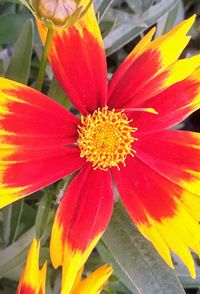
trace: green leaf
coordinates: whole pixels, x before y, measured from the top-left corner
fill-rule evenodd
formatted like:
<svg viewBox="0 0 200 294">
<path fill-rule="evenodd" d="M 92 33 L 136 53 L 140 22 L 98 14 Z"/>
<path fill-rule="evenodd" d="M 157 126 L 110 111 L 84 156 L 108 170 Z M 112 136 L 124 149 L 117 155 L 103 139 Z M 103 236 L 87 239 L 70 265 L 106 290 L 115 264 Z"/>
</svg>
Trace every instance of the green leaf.
<svg viewBox="0 0 200 294">
<path fill-rule="evenodd" d="M 46 229 L 47 224 L 48 220 L 48 216 L 50 212 L 51 208 L 52 192 L 48 191 L 48 187 L 45 191 L 45 192 L 39 203 L 37 211 L 36 219 L 35 224 L 36 230 L 36 234 L 37 238 L 40 238 L 43 234 Z"/>
<path fill-rule="evenodd" d="M 129 14 L 125 12 L 112 9 L 110 9 L 107 13 L 105 19 L 106 22 L 110 19 L 114 22 L 116 22 L 116 24 L 112 31 L 104 38 L 104 42 L 106 50 L 106 54 L 109 55 L 115 52 L 129 42 L 136 37 L 147 28 L 147 25 L 133 15 Z"/>
<path fill-rule="evenodd" d="M 176 6 L 178 0 L 170 0 L 168 1 L 162 0 L 157 4 L 152 6 L 144 13 L 140 15 L 132 14 L 127 13 L 120 10 L 109 9 L 106 14 L 105 19 L 106 21 L 111 20 L 114 22 L 117 18 L 117 24 L 113 30 L 105 37 L 104 42 L 106 50 L 107 56 L 115 52 L 122 47 L 141 34 L 148 28 L 155 24 L 158 20 L 160 18 L 167 13 Z"/>
<path fill-rule="evenodd" d="M 13 205 L 12 225 L 13 227 L 13 223 L 16 222 L 17 222 L 16 230 L 15 233 L 15 237 L 14 235 L 11 237 L 16 239 L 23 234 L 28 230 L 35 224 L 36 210 L 33 206 L 29 205 L 24 201 L 23 206 L 20 212 L 20 215 L 17 215 L 17 211 L 19 211 L 20 207 L 16 207 L 17 205 L 17 203 Z M 19 218 L 20 216 L 20 220 Z"/>
<path fill-rule="evenodd" d="M 120 277 L 121 281 L 124 282 L 124 283 L 128 289 L 131 289 L 131 293 L 138 294 L 138 291 L 135 285 L 128 280 L 130 279 L 127 279 L 127 273 L 125 272 L 121 269 L 121 265 L 118 263 L 117 259 L 113 258 L 113 256 L 103 241 L 102 239 L 98 244 L 97 246 L 97 250 L 100 256 L 104 261 L 105 262 L 109 264 L 112 264 L 112 266 L 114 270 L 114 274 L 118 277 Z M 129 293 L 129 290 L 126 291 Z"/>
<path fill-rule="evenodd" d="M 12 280 L 18 283 L 19 281 L 24 268 L 24 263 L 26 259 L 27 258 L 25 258 L 23 263 L 20 264 L 16 266 L 10 271 L 6 274 L 5 274 L 4 278 L 7 279 Z M 14 291 L 13 292 L 14 294 Z"/>
<path fill-rule="evenodd" d="M 196 279 L 192 279 L 188 272 L 187 268 L 179 261 L 178 266 L 177 264 L 175 268 L 176 272 L 176 273 L 183 287 L 187 289 L 188 288 L 200 288 L 200 269 L 198 265 L 196 268 Z"/>
<path fill-rule="evenodd" d="M 164 28 L 163 27 L 163 32 L 162 32 L 163 34 L 169 31 L 173 26 L 176 20 L 177 15 L 179 6 L 179 2 L 168 14 L 167 17 Z"/>
<path fill-rule="evenodd" d="M 114 269 L 123 283 L 132 291 L 136 294 L 155 294 L 160 293 L 175 294 L 181 294 L 185 293 L 178 280 L 173 270 L 169 268 L 156 251 L 149 241 L 142 236 L 132 223 L 121 203 L 118 202 L 115 206 L 113 216 L 110 225 L 103 236 L 103 240 L 112 258 L 112 264 Z"/>
<path fill-rule="evenodd" d="M 166 33 L 175 26 L 175 25 L 184 20 L 184 9 L 181 0 L 177 0 L 177 2 L 175 6 L 167 13 L 158 20 L 157 24 L 157 28 L 156 32 L 155 37 L 157 37 L 165 33 Z"/>
<path fill-rule="evenodd" d="M 17 237 L 20 223 L 23 211 L 24 203 L 24 199 L 20 199 L 20 200 L 10 205 L 9 207 L 12 207 L 12 211 L 11 228 L 11 234 L 10 243 L 14 242 Z"/>
<path fill-rule="evenodd" d="M 1 5 L 1 2 L 5 2 L 6 4 L 6 2 L 15 4 L 19 3 L 19 0 L 1 0 L 0 3 Z"/>
<path fill-rule="evenodd" d="M 6 245 L 10 244 L 9 243 L 11 232 L 11 227 L 12 211 L 12 205 L 10 205 L 2 209 L 2 231 L 3 237 L 2 235 L 3 243 Z"/>
<path fill-rule="evenodd" d="M 183 5 L 181 1 L 178 1 L 175 7 L 168 13 L 167 17 L 163 31 L 163 33 L 165 33 L 169 31 L 174 25 L 177 21 L 178 18 L 178 22 L 183 20 L 184 18 L 184 10 Z"/>
<path fill-rule="evenodd" d="M 155 0 L 142 0 L 142 11 L 144 12 L 149 9 L 154 1 Z"/>
<path fill-rule="evenodd" d="M 62 89 L 54 78 L 53 78 L 49 89 L 48 96 L 50 97 L 57 102 L 63 106 L 67 108 L 69 108 L 71 106 L 71 102 L 64 91 Z"/>
<path fill-rule="evenodd" d="M 172 0 L 164 1 L 166 0 L 161 0 L 160 2 L 155 5 L 151 6 L 149 10 L 143 15 L 143 20 L 149 27 L 156 23 L 158 20 L 160 18 L 165 14 L 170 12 L 176 6 L 179 1 L 180 0 Z"/>
<path fill-rule="evenodd" d="M 27 253 L 30 243 L 31 245 L 32 240 L 35 235 L 35 227 L 33 227 L 20 237 L 21 238 L 6 248 L 2 250 L 0 250 L 0 257 L 1 255 L 0 264 L 0 278 L 4 277 L 6 274 L 13 270 L 13 268 L 17 266 L 26 260 Z"/>
<path fill-rule="evenodd" d="M 127 3 L 131 9 L 137 13 L 142 13 L 149 9 L 150 5 L 151 6 L 153 2 L 153 0 L 126 0 Z"/>
<path fill-rule="evenodd" d="M 99 23 L 103 17 L 108 9 L 111 5 L 113 2 L 113 0 L 103 0 L 99 1 L 97 10 L 98 14 L 98 17 Z"/>
<path fill-rule="evenodd" d="M 3 75 L 4 71 L 4 66 L 2 58 L 1 60 L 1 55 L 0 57 L 0 75 Z"/>
<path fill-rule="evenodd" d="M 33 39 L 33 24 L 32 20 L 28 20 L 23 27 L 23 28 L 17 41 L 15 47 L 15 49 L 11 58 L 7 71 L 5 75 L 6 77 L 17 81 L 22 83 L 27 84 L 30 70 L 31 59 L 32 55 Z"/>
<path fill-rule="evenodd" d="M 17 39 L 22 28 L 27 19 L 30 18 L 30 15 L 25 13 L 21 14 L 11 13 L 9 14 L 7 14 L 0 16 L 0 44 L 10 44 L 14 43 Z"/>
</svg>

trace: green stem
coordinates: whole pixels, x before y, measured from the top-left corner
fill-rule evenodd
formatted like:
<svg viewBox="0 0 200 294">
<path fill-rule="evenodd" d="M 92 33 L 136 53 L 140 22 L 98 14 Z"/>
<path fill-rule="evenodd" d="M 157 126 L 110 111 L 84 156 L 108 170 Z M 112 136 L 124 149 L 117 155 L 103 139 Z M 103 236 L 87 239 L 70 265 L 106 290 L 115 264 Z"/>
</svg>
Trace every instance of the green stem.
<svg viewBox="0 0 200 294">
<path fill-rule="evenodd" d="M 53 36 L 53 32 L 54 32 L 52 28 L 48 28 L 47 36 L 46 39 L 44 49 L 42 54 L 40 66 L 36 82 L 35 87 L 38 91 L 40 91 L 42 87 L 44 77 L 47 63 L 48 59 L 48 54 L 50 49 L 51 43 Z"/>
</svg>

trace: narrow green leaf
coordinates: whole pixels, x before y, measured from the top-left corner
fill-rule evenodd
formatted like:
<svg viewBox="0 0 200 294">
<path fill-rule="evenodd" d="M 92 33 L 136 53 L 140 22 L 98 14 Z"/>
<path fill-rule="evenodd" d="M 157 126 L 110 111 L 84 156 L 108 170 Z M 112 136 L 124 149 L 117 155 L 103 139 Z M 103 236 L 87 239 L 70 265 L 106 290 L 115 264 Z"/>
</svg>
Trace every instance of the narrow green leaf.
<svg viewBox="0 0 200 294">
<path fill-rule="evenodd" d="M 5 75 L 8 78 L 13 79 L 17 81 L 22 83 L 27 84 L 30 70 L 31 59 L 32 55 L 33 39 L 33 24 L 32 20 L 28 20 L 23 27 L 23 28 L 17 41 L 15 47 L 15 49 L 11 58 L 7 71 Z"/>
<path fill-rule="evenodd" d="M 169 13 L 167 16 L 167 17 L 163 31 L 163 34 L 169 31 L 173 26 L 175 22 L 177 15 L 179 6 L 179 2 Z"/>
<path fill-rule="evenodd" d="M 26 257 L 23 262 L 20 264 L 16 266 L 10 271 L 6 274 L 5 274 L 4 278 L 7 279 L 14 281 L 18 283 L 19 283 L 20 278 L 24 268 L 24 264 L 26 260 Z"/>
<path fill-rule="evenodd" d="M 41 244 L 45 244 L 48 239 L 49 239 L 51 234 L 52 228 L 55 218 L 55 207 L 51 209 L 48 215 L 48 217 L 46 225 L 40 240 L 41 240 Z"/>
<path fill-rule="evenodd" d="M 40 238 L 43 234 L 46 229 L 47 222 L 48 220 L 48 216 L 51 209 L 51 207 L 52 193 L 51 193 L 46 189 L 43 196 L 39 202 L 38 209 L 37 208 L 36 222 L 35 220 L 36 234 L 37 238 Z"/>
<path fill-rule="evenodd" d="M 196 268 L 196 279 L 192 279 L 188 272 L 186 267 L 181 263 L 179 261 L 179 264 L 175 267 L 176 273 L 182 285 L 185 289 L 190 288 L 200 288 L 200 269 L 198 265 Z"/>
<path fill-rule="evenodd" d="M 165 14 L 170 12 L 177 4 L 179 0 L 172 0 L 164 1 L 166 0 L 161 0 L 160 2 L 155 5 L 151 6 L 149 10 L 143 15 L 143 19 L 148 26 L 151 26 L 157 22 L 159 18 L 163 16 Z"/>
<path fill-rule="evenodd" d="M 121 281 L 124 282 L 124 283 L 128 289 L 131 289 L 131 293 L 137 294 L 139 293 L 137 287 L 133 284 L 135 283 L 130 282 L 130 280 L 127 272 L 122 270 L 121 268 L 121 264 L 120 263 L 119 264 L 117 259 L 113 258 L 113 256 L 103 241 L 102 239 L 98 244 L 97 246 L 97 250 L 99 253 L 101 257 L 106 263 L 111 264 L 114 270 L 114 274 L 118 277 L 120 277 Z M 126 291 L 129 293 L 129 290 Z"/>
<path fill-rule="evenodd" d="M 12 213 L 11 226 L 10 243 L 14 242 L 17 237 L 20 223 L 23 211 L 24 203 L 24 199 L 22 199 L 11 205 L 9 206 L 12 206 Z"/>
<path fill-rule="evenodd" d="M 4 278 L 9 279 L 10 279 L 17 282 L 18 283 L 24 268 L 24 265 L 27 259 L 27 254 L 30 247 L 29 245 L 28 247 L 23 254 L 25 255 L 24 259 L 19 260 L 19 264 L 17 266 L 13 267 L 13 269 L 4 275 Z M 40 255 L 39 257 L 40 261 L 40 265 L 42 265 L 46 259 L 50 265 L 51 261 L 50 263 L 49 248 L 41 248 L 40 251 Z M 46 289 L 46 293 L 48 293 L 47 291 Z M 49 293 L 51 293 L 50 291 Z"/>
<path fill-rule="evenodd" d="M 1 0 L 0 3 L 0 5 L 2 1 L 2 3 L 6 2 L 16 4 L 20 2 L 17 0 Z"/>
<path fill-rule="evenodd" d="M 112 20 L 117 23 L 116 24 L 112 31 L 104 38 L 104 42 L 106 50 L 106 54 L 109 55 L 115 52 L 129 42 L 136 37 L 147 28 L 147 25 L 136 17 L 135 16 L 122 11 L 111 9 L 107 12 L 105 19 L 105 21 L 113 19 Z"/>
<path fill-rule="evenodd" d="M 4 66 L 2 58 L 1 60 L 1 55 L 0 57 L 0 75 L 3 75 L 4 71 Z"/>
<path fill-rule="evenodd" d="M 148 28 L 153 25 L 166 13 L 167 13 L 176 6 L 178 0 L 168 0 L 170 1 L 161 0 L 160 2 L 152 6 L 144 13 L 140 15 L 131 14 L 121 11 L 111 9 L 106 13 L 105 20 L 107 21 L 112 18 L 113 22 L 117 20 L 117 24 L 113 30 L 105 37 L 104 42 L 106 50 L 107 56 L 115 52 L 122 47 L 141 34 Z"/>
<path fill-rule="evenodd" d="M 99 22 L 100 22 L 103 17 L 108 9 L 111 5 L 113 2 L 113 0 L 101 0 L 103 1 L 99 1 L 98 7 L 97 10 Z"/>
<path fill-rule="evenodd" d="M 168 13 L 167 17 L 163 31 L 163 33 L 165 33 L 167 32 L 173 27 L 177 20 L 178 18 L 178 22 L 183 20 L 184 18 L 184 10 L 183 5 L 181 1 L 178 1 L 174 8 Z"/>
<path fill-rule="evenodd" d="M 157 28 L 156 32 L 155 37 L 157 37 L 167 32 L 174 27 L 177 23 L 181 22 L 184 18 L 184 9 L 181 0 L 177 0 L 176 3 L 176 5 L 168 12 L 159 19 L 157 23 Z"/>
<path fill-rule="evenodd" d="M 12 205 L 10 205 L 2 209 L 2 218 L 3 216 L 2 225 L 2 229 L 3 237 L 2 235 L 3 243 L 6 245 L 10 244 L 9 243 L 11 232 L 11 226 L 12 210 Z"/>
<path fill-rule="evenodd" d="M 110 224 L 103 237 L 103 240 L 108 250 L 114 261 L 112 264 L 115 271 L 116 263 L 118 264 L 116 269 L 122 282 L 132 291 L 137 291 L 136 294 L 175 294 L 181 294 L 185 293 L 178 280 L 173 270 L 168 267 L 151 244 L 138 231 L 132 223 L 121 203 L 118 202 L 115 207 L 112 219 Z"/>
<path fill-rule="evenodd" d="M 26 260 L 26 257 L 28 249 L 31 243 L 33 238 L 35 235 L 35 227 L 33 227 L 20 237 L 21 238 L 6 248 L 2 250 L 0 250 L 0 257 L 1 255 L 0 264 L 0 278 L 4 277 L 7 273 L 13 270 L 13 268 L 17 266 Z"/>
<path fill-rule="evenodd" d="M 117 23 L 113 23 L 112 21 L 104 21 L 100 23 L 100 28 L 103 40 L 104 38 L 105 40 L 105 38 L 114 28 L 116 24 Z"/>
<path fill-rule="evenodd" d="M 154 1 L 155 0 L 142 0 L 142 11 L 144 12 L 150 8 Z"/>
<path fill-rule="evenodd" d="M 142 26 L 132 28 L 134 29 L 128 30 L 128 32 L 123 34 L 124 26 L 120 26 L 122 27 L 114 33 L 114 35 L 112 31 L 109 35 L 109 39 L 111 37 L 110 34 L 113 36 L 113 40 L 114 42 L 110 44 L 109 43 L 106 39 L 105 37 L 105 39 L 106 55 L 108 56 L 115 52 L 135 38 L 143 32 L 146 27 L 147 26 Z M 117 36 L 118 32 L 119 34 L 117 38 Z M 119 35 L 121 35 L 120 39 L 119 36 Z M 116 39 L 115 37 L 116 35 Z"/>
<path fill-rule="evenodd" d="M 9 13 L 11 14 L 8 14 L 0 16 L 0 44 L 10 44 L 14 43 L 17 39 L 20 32 L 24 24 L 30 17 L 31 16 L 27 13 L 19 14 L 13 13 Z"/>
<path fill-rule="evenodd" d="M 13 205 L 12 223 L 12 227 L 14 222 L 17 222 L 16 226 L 15 237 L 13 234 L 12 237 L 13 238 L 17 239 L 33 226 L 35 223 L 36 214 L 36 210 L 33 206 L 29 205 L 25 202 L 23 202 L 23 206 L 21 210 L 22 211 L 19 211 L 20 207 L 20 204 L 18 208 L 17 205 L 17 203 Z M 20 213 L 20 216 L 17 214 L 17 212 Z M 18 218 L 20 217 L 20 219 Z"/>
<path fill-rule="evenodd" d="M 150 5 L 151 6 L 153 2 L 153 0 L 126 0 L 127 3 L 131 9 L 135 12 L 140 14 L 144 12 L 149 9 Z"/>
<path fill-rule="evenodd" d="M 141 13 L 143 12 L 142 7 L 142 0 L 126 0 L 127 3 L 131 10 L 132 10 L 136 13 Z"/>
<path fill-rule="evenodd" d="M 69 108 L 71 106 L 71 102 L 64 91 L 62 89 L 54 78 L 53 78 L 49 89 L 48 96 L 52 98 L 54 100 L 59 103 L 63 106 L 67 108 Z"/>
</svg>

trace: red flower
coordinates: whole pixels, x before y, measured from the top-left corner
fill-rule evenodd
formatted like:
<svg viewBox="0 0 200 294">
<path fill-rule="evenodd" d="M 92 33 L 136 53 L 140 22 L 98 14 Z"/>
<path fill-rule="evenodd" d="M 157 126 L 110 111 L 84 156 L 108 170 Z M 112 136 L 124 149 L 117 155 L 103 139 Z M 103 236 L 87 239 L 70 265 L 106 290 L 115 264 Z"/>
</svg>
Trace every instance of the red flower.
<svg viewBox="0 0 200 294">
<path fill-rule="evenodd" d="M 174 251 L 185 263 L 194 278 L 195 268 L 189 248 L 200 254 L 200 229 L 199 225 L 200 213 L 199 188 L 200 176 L 200 134 L 190 132 L 169 130 L 200 106 L 200 56 L 177 61 L 182 51 L 191 38 L 186 35 L 194 20 L 194 16 L 183 22 L 167 34 L 151 41 L 155 29 L 151 30 L 139 43 L 113 76 L 107 89 L 107 76 L 105 52 L 93 8 L 90 8 L 87 14 L 74 26 L 64 31 L 59 30 L 55 31 L 50 54 L 50 62 L 57 79 L 76 107 L 82 113 L 81 120 L 44 95 L 30 88 L 5 79 L 0 79 L 1 103 L 0 109 L 1 137 L 1 206 L 8 204 L 68 175 L 75 171 L 79 171 L 70 184 L 59 206 L 53 228 L 51 242 L 51 256 L 54 267 L 63 266 L 63 294 L 67 292 L 72 285 L 78 269 L 82 266 L 109 223 L 113 205 L 113 184 L 115 183 L 124 204 L 133 221 L 144 235 L 150 240 L 167 263 L 172 267 L 170 249 Z M 45 40 L 46 28 L 38 24 L 42 40 Z M 157 115 L 150 113 L 157 111 Z"/>
</svg>

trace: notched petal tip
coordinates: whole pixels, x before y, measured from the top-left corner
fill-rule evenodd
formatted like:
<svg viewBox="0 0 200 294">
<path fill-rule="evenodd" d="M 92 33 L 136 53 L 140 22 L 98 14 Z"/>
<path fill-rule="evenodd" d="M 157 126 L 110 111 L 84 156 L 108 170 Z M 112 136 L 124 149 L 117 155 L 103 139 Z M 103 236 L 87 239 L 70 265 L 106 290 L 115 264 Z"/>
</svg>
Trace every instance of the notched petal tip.
<svg viewBox="0 0 200 294">
<path fill-rule="evenodd" d="M 76 294 L 83 293 L 81 294 L 96 293 L 94 294 L 99 293 L 106 284 L 113 271 L 112 267 L 110 265 L 106 264 L 96 270 L 87 277 L 84 279 L 79 281 L 73 289 L 71 293 L 72 294 Z"/>
<path fill-rule="evenodd" d="M 28 293 L 29 290 L 32 293 L 39 293 L 44 294 L 45 292 L 46 275 L 47 269 L 47 261 L 45 261 L 41 269 L 39 269 L 39 261 L 40 241 L 35 240 L 34 238 L 30 247 L 26 263 L 25 268 L 20 280 L 17 290 L 17 294 Z"/>
</svg>

